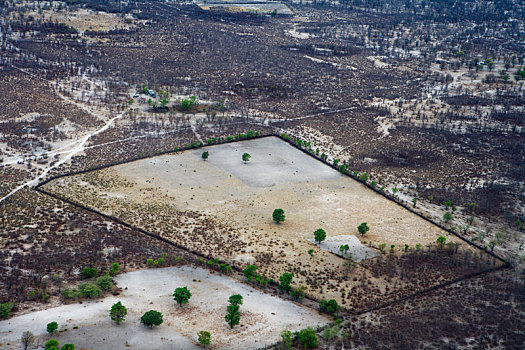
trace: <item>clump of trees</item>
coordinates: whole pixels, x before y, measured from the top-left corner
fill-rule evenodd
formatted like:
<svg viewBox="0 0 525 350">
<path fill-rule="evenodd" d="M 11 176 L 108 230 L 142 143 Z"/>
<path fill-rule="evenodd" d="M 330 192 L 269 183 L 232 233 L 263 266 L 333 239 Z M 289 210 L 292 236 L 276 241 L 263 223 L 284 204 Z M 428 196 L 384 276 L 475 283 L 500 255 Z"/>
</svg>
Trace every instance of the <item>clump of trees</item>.
<svg viewBox="0 0 525 350">
<path fill-rule="evenodd" d="M 338 304 L 336 300 L 332 299 L 328 300 L 324 299 L 319 302 L 319 306 L 320 310 L 324 312 L 335 316 L 340 309 L 340 307 Z"/>
</svg>

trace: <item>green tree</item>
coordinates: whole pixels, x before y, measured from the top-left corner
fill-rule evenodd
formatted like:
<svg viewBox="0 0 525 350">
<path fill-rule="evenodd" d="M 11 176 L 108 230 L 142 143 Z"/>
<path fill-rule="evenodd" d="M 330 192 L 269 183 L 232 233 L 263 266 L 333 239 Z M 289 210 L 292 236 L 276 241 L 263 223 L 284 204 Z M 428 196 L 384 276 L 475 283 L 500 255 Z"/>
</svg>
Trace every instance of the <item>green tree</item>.
<svg viewBox="0 0 525 350">
<path fill-rule="evenodd" d="M 180 109 L 183 111 L 188 111 L 192 109 L 197 103 L 197 98 L 196 96 L 192 96 L 189 98 L 183 99 L 180 104 Z"/>
<path fill-rule="evenodd" d="M 118 324 L 119 324 L 124 321 L 127 314 L 127 309 L 120 301 L 114 304 L 113 304 L 110 310 L 110 316 L 111 320 L 112 320 Z"/>
<path fill-rule="evenodd" d="M 248 265 L 244 270 L 243 272 L 246 279 L 251 282 L 255 277 L 256 275 L 256 270 L 259 268 L 255 265 Z"/>
<path fill-rule="evenodd" d="M 304 349 L 313 349 L 317 347 L 318 345 L 318 339 L 314 329 L 310 327 L 307 328 L 302 330 L 296 333 L 297 340 L 299 345 Z"/>
<path fill-rule="evenodd" d="M 70 343 L 66 344 L 64 344 L 61 348 L 61 350 L 75 350 L 75 345 Z"/>
<path fill-rule="evenodd" d="M 207 331 L 200 331 L 198 334 L 198 338 L 199 344 L 206 348 L 207 347 L 211 344 L 211 333 Z"/>
<path fill-rule="evenodd" d="M 340 308 L 336 300 L 332 299 L 328 300 L 324 299 L 319 302 L 319 304 L 320 310 L 329 314 L 336 315 Z"/>
<path fill-rule="evenodd" d="M 191 298 L 192 294 L 186 286 L 182 287 L 176 288 L 173 294 L 174 300 L 178 303 L 181 308 L 183 304 L 188 303 L 190 298 Z"/>
<path fill-rule="evenodd" d="M 283 222 L 284 222 L 285 218 L 284 210 L 282 209 L 275 209 L 273 212 L 272 216 L 275 223 L 279 224 Z"/>
<path fill-rule="evenodd" d="M 285 272 L 287 273 L 283 273 L 279 278 L 279 283 L 280 281 L 278 288 L 282 291 L 287 292 L 287 293 L 292 289 L 291 284 L 293 277 L 293 273 L 291 273 Z"/>
<path fill-rule="evenodd" d="M 439 236 L 436 241 L 438 244 L 441 250 L 442 248 L 443 250 L 444 244 L 445 246 L 446 238 L 443 236 Z"/>
<path fill-rule="evenodd" d="M 82 269 L 82 276 L 85 280 L 86 279 L 97 277 L 98 273 L 98 271 L 96 268 L 92 267 L 87 267 Z"/>
<path fill-rule="evenodd" d="M 318 228 L 320 229 L 315 230 L 313 234 L 314 234 L 314 238 L 317 243 L 319 244 L 326 239 L 326 233 L 322 228 Z"/>
<path fill-rule="evenodd" d="M 209 152 L 208 151 L 204 151 L 201 156 L 203 160 L 207 160 L 209 156 Z"/>
<path fill-rule="evenodd" d="M 362 222 L 358 227 L 358 231 L 363 237 L 370 229 L 366 222 Z"/>
<path fill-rule="evenodd" d="M 233 329 L 234 326 L 239 324 L 240 320 L 240 318 L 239 305 L 228 305 L 227 308 L 227 312 L 225 316 L 225 320 L 230 326 Z"/>
<path fill-rule="evenodd" d="M 251 156 L 251 155 L 247 153 L 243 153 L 242 155 L 242 159 L 244 163 L 248 162 L 250 160 Z"/>
<path fill-rule="evenodd" d="M 55 321 L 48 323 L 46 327 L 47 332 L 52 335 L 53 334 L 57 331 L 58 327 L 58 323 Z"/>
<path fill-rule="evenodd" d="M 54 339 L 49 339 L 44 345 L 46 350 L 53 350 L 57 349 L 58 350 L 59 343 L 58 340 Z"/>
<path fill-rule="evenodd" d="M 119 264 L 115 262 L 111 266 L 109 273 L 112 276 L 114 276 L 118 274 L 120 270 Z"/>
<path fill-rule="evenodd" d="M 152 328 L 155 324 L 157 326 L 163 323 L 163 317 L 162 313 L 159 312 L 154 310 L 150 310 L 145 313 L 144 314 L 141 318 L 141 323 L 145 326 Z"/>
<path fill-rule="evenodd" d="M 280 333 L 281 339 L 280 350 L 291 350 L 292 348 L 292 340 L 293 340 L 291 331 L 287 330 L 285 330 Z"/>
<path fill-rule="evenodd" d="M 446 224 L 447 223 L 453 220 L 453 215 L 449 212 L 445 212 L 443 216 L 443 220 Z"/>
<path fill-rule="evenodd" d="M 360 176 L 360 181 L 364 182 L 365 183 L 367 182 L 369 178 L 369 174 L 365 172 L 366 173 L 362 173 Z"/>
</svg>

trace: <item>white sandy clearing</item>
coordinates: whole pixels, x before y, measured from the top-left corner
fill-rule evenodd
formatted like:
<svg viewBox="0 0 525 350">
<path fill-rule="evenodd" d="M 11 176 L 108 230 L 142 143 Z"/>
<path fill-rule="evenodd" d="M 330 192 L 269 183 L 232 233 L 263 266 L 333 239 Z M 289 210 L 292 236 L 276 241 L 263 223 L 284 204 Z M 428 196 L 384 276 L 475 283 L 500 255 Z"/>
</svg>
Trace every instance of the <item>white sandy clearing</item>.
<svg viewBox="0 0 525 350">
<path fill-rule="evenodd" d="M 375 251 L 363 245 L 355 235 L 339 235 L 337 236 L 327 237 L 326 240 L 318 244 L 315 243 L 314 239 L 309 239 L 310 242 L 315 244 L 320 248 L 343 257 L 347 257 L 351 254 L 352 257 L 355 262 L 359 262 L 365 259 L 373 258 L 379 254 Z M 340 249 L 339 251 L 341 245 L 345 245 L 349 245 L 349 250 L 345 254 L 341 254 Z"/>
<path fill-rule="evenodd" d="M 120 275 L 115 278 L 118 284 L 125 291 L 118 297 L 109 297 L 102 300 L 67 305 L 24 315 L 0 322 L 0 349 L 18 349 L 20 336 L 24 331 L 29 330 L 39 337 L 41 343 L 49 338 L 45 335 L 47 322 L 57 321 L 59 325 L 59 330 L 69 329 L 56 337 L 60 344 L 74 343 L 78 349 L 197 349 L 197 333 L 201 330 L 209 330 L 212 335 L 212 349 L 255 349 L 274 343 L 280 339 L 279 333 L 286 328 L 293 331 L 309 326 L 328 323 L 328 319 L 316 312 L 293 303 L 258 291 L 233 279 L 215 274 L 203 269 L 185 266 L 159 269 L 140 270 Z M 228 299 L 231 294 L 240 294 L 245 298 L 241 309 L 241 323 L 231 331 L 224 319 Z M 164 322 L 161 326 L 150 329 L 142 326 L 139 321 L 141 314 L 152 309 L 163 312 Z M 111 305 L 119 300 L 129 309 L 126 321 L 120 325 L 114 324 L 109 318 L 108 313 Z M 171 295 L 176 287 L 187 286 L 192 293 L 190 303 L 181 308 L 175 304 Z"/>
</svg>

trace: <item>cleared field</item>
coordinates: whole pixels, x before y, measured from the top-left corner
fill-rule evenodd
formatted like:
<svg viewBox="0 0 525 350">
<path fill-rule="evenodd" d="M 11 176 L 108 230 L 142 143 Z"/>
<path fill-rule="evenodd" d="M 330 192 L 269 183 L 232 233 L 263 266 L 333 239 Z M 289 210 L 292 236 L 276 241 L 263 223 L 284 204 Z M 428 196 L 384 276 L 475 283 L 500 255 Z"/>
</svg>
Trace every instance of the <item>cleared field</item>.
<svg viewBox="0 0 525 350">
<path fill-rule="evenodd" d="M 288 301 L 263 293 L 230 278 L 213 274 L 201 268 L 183 267 L 170 268 L 142 270 L 119 275 L 115 279 L 123 291 L 122 295 L 101 300 L 68 305 L 28 314 L 0 322 L 0 348 L 5 349 L 18 349 L 20 336 L 24 331 L 29 330 L 42 339 L 48 339 L 45 333 L 47 323 L 54 321 L 58 322 L 61 330 L 67 329 L 55 338 L 62 343 L 74 343 L 79 349 L 123 349 L 127 347 L 135 349 L 198 349 L 197 333 L 202 330 L 210 331 L 212 335 L 212 349 L 256 349 L 278 341 L 280 332 L 285 329 L 295 331 L 310 326 L 324 325 L 329 321 L 327 317 Z M 240 324 L 232 330 L 224 320 L 229 296 L 240 293 L 243 297 Z M 163 325 L 150 329 L 142 326 L 139 321 L 143 313 L 151 309 L 163 312 Z M 109 310 L 118 300 L 128 308 L 128 314 L 124 323 L 118 326 L 109 319 Z M 171 295 L 176 287 L 187 286 L 192 293 L 190 303 L 181 308 L 177 305 Z"/>
<path fill-rule="evenodd" d="M 241 267 L 248 263 L 258 264 L 260 273 L 274 279 L 284 272 L 294 272 L 294 285 L 305 285 L 307 293 L 317 298 L 334 298 L 350 309 L 358 309 L 441 283 L 478 270 L 489 263 L 487 256 L 481 252 L 472 260 L 473 251 L 464 246 L 449 254 L 435 246 L 436 239 L 442 235 L 450 242 L 459 242 L 455 237 L 372 191 L 362 184 L 347 177 L 275 137 L 220 145 L 133 162 L 94 172 L 58 179 L 46 185 L 46 189 L 160 235 L 199 253 L 226 261 Z M 344 259 L 324 250 L 309 242 L 317 228 L 323 228 L 329 237 L 357 234 L 357 225 L 366 221 L 371 229 L 361 240 L 374 248 L 384 243 L 390 252 L 349 268 Z M 271 221 L 274 208 L 284 208 L 286 221 L 279 225 Z M 251 154 L 251 161 L 244 163 L 240 157 L 245 152 Z M 209 150 L 209 160 L 201 160 L 201 152 Z M 462 251 L 468 252 L 469 265 L 463 259 Z M 411 278 L 403 271 L 410 268 Z M 313 256 L 307 253 L 311 249 L 315 250 Z M 409 266 L 416 261 L 417 267 Z M 414 249 L 419 243 L 422 248 Z"/>
</svg>

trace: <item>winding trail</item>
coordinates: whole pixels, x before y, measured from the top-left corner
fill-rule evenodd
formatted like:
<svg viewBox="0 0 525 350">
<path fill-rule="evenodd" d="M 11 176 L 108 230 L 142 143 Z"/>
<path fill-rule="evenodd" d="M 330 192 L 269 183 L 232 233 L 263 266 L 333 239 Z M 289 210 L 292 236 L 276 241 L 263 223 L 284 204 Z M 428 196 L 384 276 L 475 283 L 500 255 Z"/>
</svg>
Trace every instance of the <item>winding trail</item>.
<svg viewBox="0 0 525 350">
<path fill-rule="evenodd" d="M 126 111 L 125 111 L 107 121 L 103 126 L 98 129 L 89 133 L 78 140 L 69 144 L 73 148 L 67 151 L 61 152 L 66 155 L 54 164 L 44 169 L 42 173 L 34 178 L 25 182 L 17 187 L 9 193 L 0 199 L 0 203 L 13 195 L 17 192 L 26 187 L 35 185 L 38 181 L 42 179 L 52 170 L 60 166 L 68 161 L 74 156 L 79 153 L 85 151 L 87 141 L 92 137 L 101 133 L 108 129 L 114 122 L 116 120 L 121 118 L 125 115 Z"/>
</svg>

